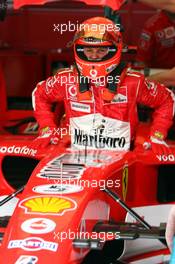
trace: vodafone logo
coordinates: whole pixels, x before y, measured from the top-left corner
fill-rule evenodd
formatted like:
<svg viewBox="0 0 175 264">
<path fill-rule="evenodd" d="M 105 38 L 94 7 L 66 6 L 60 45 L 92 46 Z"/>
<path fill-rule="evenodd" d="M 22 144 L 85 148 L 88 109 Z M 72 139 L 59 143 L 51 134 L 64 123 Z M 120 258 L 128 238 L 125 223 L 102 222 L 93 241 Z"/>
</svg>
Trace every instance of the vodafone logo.
<svg viewBox="0 0 175 264">
<path fill-rule="evenodd" d="M 156 155 L 157 159 L 160 161 L 161 161 L 168 162 L 166 161 L 174 162 L 175 160 L 175 155 L 171 154 L 167 155 Z"/>
<path fill-rule="evenodd" d="M 67 83 L 65 84 L 66 88 L 66 98 L 69 99 L 73 100 L 77 100 L 77 88 L 75 84 L 73 83 Z"/>
<path fill-rule="evenodd" d="M 91 77 L 95 78 L 97 75 L 97 70 L 93 69 L 91 69 L 90 72 Z"/>
<path fill-rule="evenodd" d="M 165 36 L 167 39 L 172 38 L 175 36 L 175 28 L 173 26 L 169 26 L 171 27 L 168 27 L 164 29 L 165 35 Z"/>
<path fill-rule="evenodd" d="M 35 155 L 37 151 L 37 150 L 30 148 L 29 148 L 26 146 L 21 147 L 13 145 L 14 146 L 8 146 L 10 147 L 5 146 L 1 146 L 0 149 L 0 153 L 4 153 L 2 154 L 6 153 L 13 154 L 11 153 L 17 154 L 21 154 L 26 155 L 35 156 Z"/>
<path fill-rule="evenodd" d="M 72 86 L 72 84 L 68 86 L 68 93 L 71 95 L 69 96 L 75 97 L 77 94 L 76 86 L 73 84 Z"/>
<path fill-rule="evenodd" d="M 29 219 L 22 223 L 21 227 L 23 231 L 32 234 L 43 234 L 48 233 L 54 230 L 56 226 L 56 223 L 53 221 L 49 219 L 45 218 L 31 218 L 33 219 Z"/>
</svg>

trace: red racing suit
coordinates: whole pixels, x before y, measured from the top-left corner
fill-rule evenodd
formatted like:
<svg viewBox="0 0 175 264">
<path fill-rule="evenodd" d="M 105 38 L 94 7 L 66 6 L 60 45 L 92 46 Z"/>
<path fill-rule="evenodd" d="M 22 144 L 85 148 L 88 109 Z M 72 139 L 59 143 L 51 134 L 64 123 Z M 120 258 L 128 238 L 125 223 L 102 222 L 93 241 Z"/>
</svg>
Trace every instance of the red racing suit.
<svg viewBox="0 0 175 264">
<path fill-rule="evenodd" d="M 138 122 L 137 107 L 138 103 L 146 105 L 155 109 L 154 116 L 151 128 L 151 136 L 157 131 L 162 133 L 166 138 L 167 131 L 171 125 L 174 111 L 174 100 L 172 92 L 162 85 L 147 81 L 144 76 L 139 73 L 134 73 L 127 71 L 123 79 L 117 89 L 116 93 L 111 101 L 106 101 L 102 98 L 105 85 L 94 84 L 93 82 L 89 85 L 92 95 L 90 99 L 79 101 L 78 96 L 79 88 L 74 68 L 70 68 L 62 71 L 44 81 L 39 83 L 33 93 L 33 104 L 35 116 L 41 128 L 48 127 L 55 127 L 54 119 L 54 115 L 51 110 L 51 107 L 54 102 L 64 101 L 66 115 L 69 123 L 69 128 L 67 132 L 71 135 L 71 142 L 73 146 L 81 149 L 85 147 L 95 149 L 126 150 L 130 149 L 130 143 L 134 138 Z"/>
<path fill-rule="evenodd" d="M 171 20 L 165 12 L 161 11 L 149 19 L 145 24 L 140 36 L 138 44 L 138 50 L 136 60 L 144 63 L 147 67 L 158 68 L 171 68 L 175 66 L 175 51 L 174 53 L 175 47 L 175 21 Z"/>
</svg>

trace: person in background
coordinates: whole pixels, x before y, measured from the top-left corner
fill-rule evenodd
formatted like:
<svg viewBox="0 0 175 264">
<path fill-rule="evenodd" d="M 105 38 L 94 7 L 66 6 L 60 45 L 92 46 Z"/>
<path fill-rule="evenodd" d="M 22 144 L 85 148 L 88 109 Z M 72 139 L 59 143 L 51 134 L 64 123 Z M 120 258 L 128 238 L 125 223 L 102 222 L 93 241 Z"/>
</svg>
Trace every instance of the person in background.
<svg viewBox="0 0 175 264">
<path fill-rule="evenodd" d="M 165 85 L 166 86 L 175 86 L 175 67 L 171 68 L 173 69 L 170 69 L 158 72 L 158 73 L 151 75 L 148 77 L 150 81 L 151 80 L 156 81 L 161 83 Z"/>
<path fill-rule="evenodd" d="M 171 252 L 175 250 L 173 247 L 173 242 L 175 235 L 175 204 L 171 209 L 169 213 L 166 229 L 166 233 L 165 233 L 167 244 Z M 149 79 L 155 81 L 157 81 L 164 84 L 168 86 L 175 86 L 175 67 L 172 67 L 174 68 L 168 70 L 162 71 L 159 73 L 149 76 Z M 175 13 L 175 0 L 137 0 L 137 2 L 143 3 L 151 6 L 157 8 L 163 9 L 173 13 Z"/>
<path fill-rule="evenodd" d="M 173 248 L 173 239 L 175 235 L 175 205 L 173 205 L 169 213 L 166 229 L 166 238 L 167 244 L 170 250 L 171 252 Z"/>
<path fill-rule="evenodd" d="M 142 3 L 154 8 L 158 8 L 164 10 L 166 10 L 170 12 L 174 12 L 175 14 L 175 0 L 133 0 L 133 2 L 137 2 Z"/>
<path fill-rule="evenodd" d="M 138 42 L 138 46 L 136 60 L 138 62 L 142 65 L 151 68 L 155 68 L 168 69 L 174 67 L 175 63 L 175 14 L 164 10 L 162 10 L 157 13 L 150 18 L 145 23 Z"/>
<path fill-rule="evenodd" d="M 133 2 L 135 2 L 142 3 L 154 8 L 159 9 L 157 8 L 168 11 L 172 13 L 175 13 L 175 0 L 133 0 Z M 160 72 L 160 73 L 149 76 L 150 81 L 151 80 L 154 80 L 165 84 L 166 85 L 174 85 L 175 81 L 175 68 L 172 68 L 172 69 Z"/>
</svg>

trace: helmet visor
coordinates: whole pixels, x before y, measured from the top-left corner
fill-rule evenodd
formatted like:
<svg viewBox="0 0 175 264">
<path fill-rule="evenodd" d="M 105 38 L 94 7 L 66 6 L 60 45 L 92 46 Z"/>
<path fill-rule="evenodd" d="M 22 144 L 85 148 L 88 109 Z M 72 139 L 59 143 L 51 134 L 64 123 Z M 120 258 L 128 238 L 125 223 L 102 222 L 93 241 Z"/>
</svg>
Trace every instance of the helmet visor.
<svg viewBox="0 0 175 264">
<path fill-rule="evenodd" d="M 112 58 L 116 54 L 118 50 L 116 46 L 115 45 L 101 46 L 96 46 L 84 45 L 76 44 L 75 47 L 76 52 L 78 57 L 84 61 L 90 62 L 99 62 L 108 60 Z"/>
</svg>

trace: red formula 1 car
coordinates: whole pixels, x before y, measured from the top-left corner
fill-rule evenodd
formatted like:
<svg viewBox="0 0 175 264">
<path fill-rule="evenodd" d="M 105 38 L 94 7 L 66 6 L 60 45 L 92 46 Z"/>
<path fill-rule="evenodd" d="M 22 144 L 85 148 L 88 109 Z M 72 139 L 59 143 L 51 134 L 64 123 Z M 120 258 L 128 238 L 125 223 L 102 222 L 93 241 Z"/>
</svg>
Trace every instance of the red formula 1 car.
<svg viewBox="0 0 175 264">
<path fill-rule="evenodd" d="M 50 146 L 46 149 L 35 150 L 30 147 L 32 136 L 15 136 L 3 135 L 0 139 L 0 160 L 1 168 L 0 173 L 1 181 L 0 192 L 1 196 L 0 209 L 0 237 L 1 241 L 0 252 L 0 263 L 9 264 L 47 264 L 51 262 L 57 264 L 102 263 L 106 264 L 113 263 L 167 263 L 169 256 L 169 252 L 165 244 L 164 236 L 165 226 L 160 223 L 166 222 L 171 203 L 175 200 L 174 184 L 175 164 L 175 150 L 171 141 L 172 154 L 165 156 L 155 155 L 151 152 L 138 153 L 134 151 L 124 152 L 118 152 L 101 150 L 91 151 L 85 149 L 80 151 L 58 146 Z M 146 124 L 141 124 L 138 134 L 143 136 L 147 128 Z"/>
</svg>

